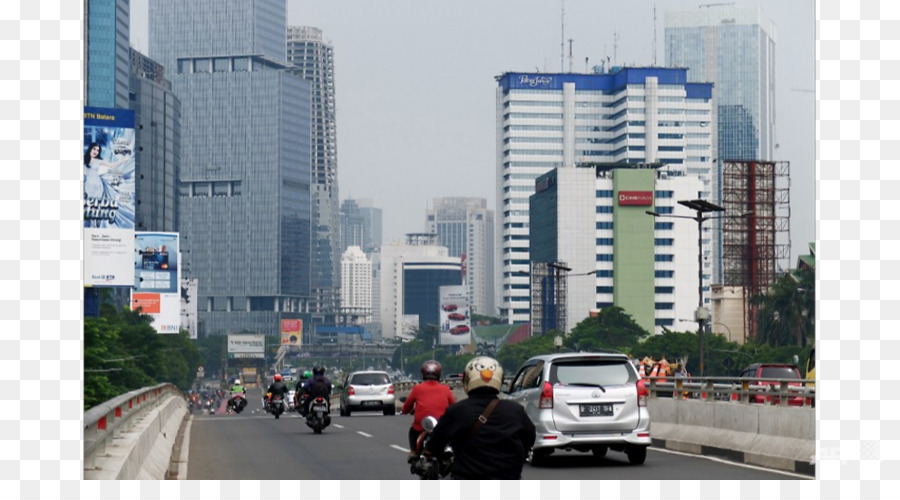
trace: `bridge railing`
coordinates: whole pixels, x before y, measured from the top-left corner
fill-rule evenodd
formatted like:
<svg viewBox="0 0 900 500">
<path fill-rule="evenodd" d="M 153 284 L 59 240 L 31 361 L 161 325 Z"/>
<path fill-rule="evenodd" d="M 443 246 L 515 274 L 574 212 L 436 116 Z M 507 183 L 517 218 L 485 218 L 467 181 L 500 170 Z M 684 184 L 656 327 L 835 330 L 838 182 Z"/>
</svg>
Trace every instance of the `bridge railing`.
<svg viewBox="0 0 900 500">
<path fill-rule="evenodd" d="M 169 383 L 165 383 L 151 387 L 138 389 L 116 397 L 87 410 L 84 414 L 84 470 L 95 468 L 95 458 L 106 453 L 106 446 L 119 436 L 122 430 L 128 429 L 130 424 L 137 418 L 147 413 L 162 401 L 174 395 L 184 395 L 177 387 Z"/>
<path fill-rule="evenodd" d="M 725 377 L 680 378 L 665 377 L 645 377 L 646 385 L 651 398 L 662 397 L 671 397 L 675 399 L 695 399 L 709 401 L 732 401 L 738 403 L 761 403 L 782 406 L 814 406 L 815 396 L 814 380 L 804 379 L 741 378 Z"/>
</svg>

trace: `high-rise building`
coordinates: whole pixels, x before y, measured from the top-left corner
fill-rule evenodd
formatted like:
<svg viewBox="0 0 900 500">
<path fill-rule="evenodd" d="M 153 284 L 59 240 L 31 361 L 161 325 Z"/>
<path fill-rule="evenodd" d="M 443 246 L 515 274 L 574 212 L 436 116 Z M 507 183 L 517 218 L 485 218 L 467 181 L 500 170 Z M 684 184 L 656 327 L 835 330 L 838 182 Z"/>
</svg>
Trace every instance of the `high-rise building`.
<svg viewBox="0 0 900 500">
<path fill-rule="evenodd" d="M 553 329 L 569 331 L 596 310 L 611 306 L 619 306 L 649 333 L 662 333 L 663 327 L 679 331 L 696 330 L 696 323 L 682 321 L 693 317 L 698 305 L 700 286 L 698 282 L 698 228 L 694 220 L 664 217 L 686 209 L 676 204 L 679 199 L 694 199 L 704 186 L 700 177 L 688 175 L 682 165 L 589 164 L 554 169 L 538 178 L 536 193 L 530 197 L 532 332 L 539 335 Z M 708 274 L 702 285 L 705 304 L 710 301 Z M 647 214 L 648 209 L 662 215 L 655 218 Z M 704 254 L 709 252 L 707 239 L 704 243 Z"/>
<path fill-rule="evenodd" d="M 405 244 L 395 243 L 383 245 L 372 254 L 373 298 L 373 321 L 384 339 L 404 338 L 404 315 L 419 316 L 415 328 L 423 328 L 430 324 L 438 324 L 440 286 L 461 285 L 461 263 L 459 258 L 449 256 L 447 248 L 437 244 L 434 234 L 409 234 Z"/>
<path fill-rule="evenodd" d="M 372 206 L 372 199 L 356 199 L 348 198 L 341 203 L 341 248 L 345 250 L 351 246 L 359 246 L 365 253 L 370 254 L 382 245 L 382 210 Z"/>
<path fill-rule="evenodd" d="M 776 27 L 765 15 L 760 7 L 747 7 L 724 4 L 711 4 L 697 9 L 667 11 L 665 15 L 665 65 L 686 68 L 688 82 L 710 82 L 714 84 L 715 105 L 715 157 L 719 160 L 714 166 L 714 189 L 709 200 L 719 205 L 723 204 L 722 177 L 725 162 L 742 160 L 755 161 L 774 161 L 775 142 L 775 65 Z M 724 270 L 730 265 L 723 261 L 722 225 L 717 222 L 713 224 L 717 237 L 712 249 L 715 261 L 713 283 L 722 283 Z"/>
<path fill-rule="evenodd" d="M 131 70 L 129 100 L 130 107 L 135 113 L 135 130 L 137 149 L 135 153 L 136 229 L 142 231 L 178 232 L 180 163 L 181 155 L 181 102 L 172 90 L 171 82 L 166 79 L 164 69 L 160 64 L 131 48 Z"/>
<path fill-rule="evenodd" d="M 286 58 L 286 1 L 258 0 L 215 2 L 200 0 L 155 0 L 149 3 L 150 56 L 164 66 L 182 105 L 182 154 L 180 187 L 180 224 L 183 277 L 197 279 L 199 331 L 201 336 L 249 331 L 271 335 L 279 334 L 281 319 L 301 318 L 308 310 L 310 294 L 310 242 L 311 238 L 310 165 L 311 83 L 294 74 Z"/>
<path fill-rule="evenodd" d="M 84 20 L 85 30 L 85 104 L 89 106 L 129 109 L 129 74 L 130 0 L 84 0 L 85 14 Z"/>
<path fill-rule="evenodd" d="M 340 223 L 336 135 L 334 52 L 332 45 L 326 42 L 320 29 L 306 26 L 288 26 L 287 31 L 287 58 L 294 66 L 294 72 L 311 83 L 312 101 L 311 157 L 312 179 L 312 200 L 314 223 L 312 247 L 312 267 L 311 286 L 314 299 L 310 306 L 311 311 L 329 317 L 337 313 L 340 296 L 340 264 L 342 250 L 339 233 Z"/>
<path fill-rule="evenodd" d="M 464 282 L 468 290 L 470 311 L 477 314 L 496 315 L 494 308 L 494 242 L 493 211 L 487 209 L 487 201 L 483 198 L 448 197 L 434 199 L 432 209 L 427 209 L 425 231 L 437 235 L 438 244 L 448 248 L 450 256 L 462 258 Z"/>
<path fill-rule="evenodd" d="M 595 162 L 636 164 L 658 163 L 683 167 L 687 174 L 699 177 L 703 182 L 701 192 L 691 198 L 706 198 L 711 189 L 710 168 L 713 160 L 711 127 L 713 120 L 711 108 L 712 85 L 708 83 L 687 83 L 685 68 L 615 68 L 609 72 L 592 74 L 554 73 L 505 73 L 497 78 L 497 233 L 499 282 L 501 287 L 498 305 L 510 323 L 528 322 L 530 313 L 529 279 L 530 253 L 529 230 L 529 198 L 535 191 L 535 180 L 552 169 L 573 167 L 577 163 Z"/>
<path fill-rule="evenodd" d="M 372 309 L 372 263 L 358 246 L 351 246 L 342 254 L 341 267 L 341 314 L 350 324 L 362 324 L 370 321 Z"/>
</svg>

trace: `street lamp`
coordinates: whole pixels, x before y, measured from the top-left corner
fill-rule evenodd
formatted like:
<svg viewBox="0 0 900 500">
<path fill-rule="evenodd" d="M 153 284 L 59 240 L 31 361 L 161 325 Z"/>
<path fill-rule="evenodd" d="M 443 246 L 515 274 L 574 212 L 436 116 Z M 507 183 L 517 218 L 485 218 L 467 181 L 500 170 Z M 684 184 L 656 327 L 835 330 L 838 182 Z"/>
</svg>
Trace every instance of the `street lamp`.
<svg viewBox="0 0 900 500">
<path fill-rule="evenodd" d="M 677 203 L 697 212 L 695 216 L 663 214 L 653 211 L 646 211 L 647 214 L 656 217 L 684 218 L 697 221 L 698 230 L 698 306 L 695 312 L 695 319 L 698 324 L 698 342 L 700 377 L 704 376 L 703 326 L 710 317 L 710 313 L 703 303 L 703 267 L 702 224 L 708 220 L 735 217 L 745 217 L 752 214 L 752 212 L 734 216 L 706 216 L 705 214 L 716 212 L 724 212 L 725 208 L 701 199 L 693 200 L 679 200 Z"/>
</svg>

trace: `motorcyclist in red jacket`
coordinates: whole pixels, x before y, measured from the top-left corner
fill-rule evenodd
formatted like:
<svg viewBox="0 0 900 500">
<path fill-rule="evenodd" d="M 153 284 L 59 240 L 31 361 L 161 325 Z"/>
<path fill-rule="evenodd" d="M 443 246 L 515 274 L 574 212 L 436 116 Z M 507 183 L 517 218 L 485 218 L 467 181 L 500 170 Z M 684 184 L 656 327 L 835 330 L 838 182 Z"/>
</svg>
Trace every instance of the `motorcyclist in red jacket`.
<svg viewBox="0 0 900 500">
<path fill-rule="evenodd" d="M 418 437 L 423 431 L 421 423 L 424 417 L 429 416 L 439 418 L 450 404 L 454 403 L 455 399 L 449 387 L 439 382 L 442 371 L 440 363 L 435 360 L 430 360 L 423 363 L 421 370 L 424 381 L 414 386 L 403 405 L 401 409 L 401 414 L 408 414 L 414 411 L 414 419 L 408 434 L 410 449 L 408 460 L 413 460 L 416 455 L 415 450 Z"/>
</svg>

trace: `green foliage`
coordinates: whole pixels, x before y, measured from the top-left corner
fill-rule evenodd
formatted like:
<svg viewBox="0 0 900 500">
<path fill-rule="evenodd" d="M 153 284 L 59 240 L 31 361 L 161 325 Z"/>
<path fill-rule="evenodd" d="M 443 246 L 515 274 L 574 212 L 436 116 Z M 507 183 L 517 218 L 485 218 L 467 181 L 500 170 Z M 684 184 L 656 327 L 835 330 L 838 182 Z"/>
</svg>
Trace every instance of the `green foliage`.
<svg viewBox="0 0 900 500">
<path fill-rule="evenodd" d="M 631 316 L 619 307 L 613 306 L 602 309 L 595 318 L 588 317 L 575 326 L 565 340 L 564 345 L 568 348 L 575 351 L 592 351 L 600 349 L 612 349 L 624 352 L 650 334 L 636 323 Z"/>
<path fill-rule="evenodd" d="M 813 269 L 805 268 L 786 274 L 777 280 L 769 290 L 752 298 L 751 302 L 758 306 L 757 319 L 757 341 L 761 344 L 766 344 L 776 347 L 789 345 L 806 347 L 814 335 L 815 307 L 815 275 Z"/>
<path fill-rule="evenodd" d="M 555 330 L 542 335 L 532 337 L 523 341 L 512 344 L 504 344 L 500 349 L 496 358 L 502 365 L 507 376 L 513 376 L 521 364 L 528 359 L 534 356 L 556 352 L 556 348 L 554 344 L 554 339 L 558 333 Z"/>
<path fill-rule="evenodd" d="M 166 382 L 172 383 L 185 391 L 191 387 L 198 367 L 202 360 L 195 344 L 184 331 L 176 335 L 160 335 L 150 326 L 152 318 L 127 309 L 117 310 L 112 307 L 102 307 L 100 318 L 85 318 L 84 327 L 85 334 L 84 349 L 85 361 L 84 408 L 87 409 L 129 391 Z"/>
</svg>

